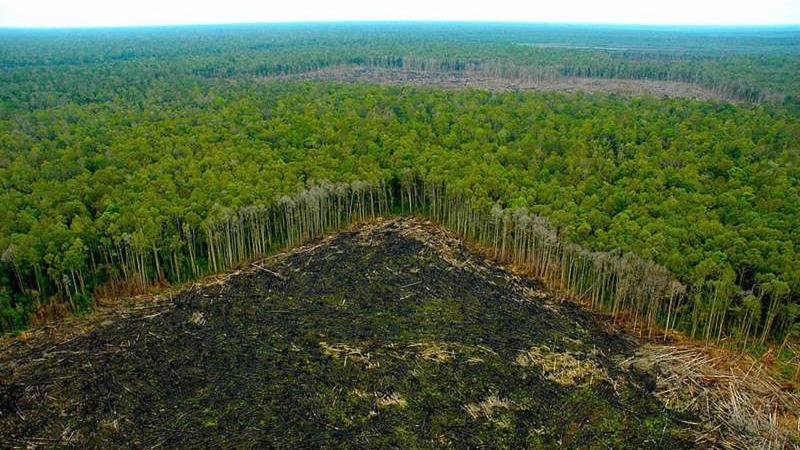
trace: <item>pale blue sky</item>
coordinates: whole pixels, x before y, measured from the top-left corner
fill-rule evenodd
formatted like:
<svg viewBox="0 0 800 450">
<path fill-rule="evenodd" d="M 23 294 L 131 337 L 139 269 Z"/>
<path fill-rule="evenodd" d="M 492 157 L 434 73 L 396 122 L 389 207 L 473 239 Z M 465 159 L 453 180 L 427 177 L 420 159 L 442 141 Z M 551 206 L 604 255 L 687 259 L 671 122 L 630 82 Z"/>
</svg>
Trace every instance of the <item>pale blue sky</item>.
<svg viewBox="0 0 800 450">
<path fill-rule="evenodd" d="M 748 24 L 800 24 L 800 0 L 503 0 L 481 1 L 459 0 L 412 0 L 392 1 L 370 0 L 224 0 L 0 0 L 0 27 L 35 27 L 120 26 L 176 24 L 263 22 L 378 20 L 438 20 L 653 24 L 710 24 L 725 25 Z"/>
</svg>

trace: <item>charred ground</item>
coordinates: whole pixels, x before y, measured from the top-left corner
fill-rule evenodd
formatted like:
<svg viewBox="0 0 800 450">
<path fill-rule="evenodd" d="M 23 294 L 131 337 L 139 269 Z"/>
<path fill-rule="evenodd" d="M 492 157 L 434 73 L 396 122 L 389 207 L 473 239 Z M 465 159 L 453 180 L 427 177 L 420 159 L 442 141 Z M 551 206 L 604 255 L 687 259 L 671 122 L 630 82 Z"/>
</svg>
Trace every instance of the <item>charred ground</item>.
<svg viewBox="0 0 800 450">
<path fill-rule="evenodd" d="M 89 447 L 285 447 L 519 448 L 523 447 L 680 448 L 693 446 L 682 417 L 667 410 L 653 393 L 654 377 L 620 363 L 637 352 L 637 342 L 606 329 L 601 319 L 570 303 L 562 303 L 536 282 L 514 276 L 476 255 L 431 225 L 412 219 L 397 219 L 343 233 L 259 263 L 215 283 L 195 286 L 169 301 L 112 315 L 88 332 L 55 342 L 47 338 L 16 341 L 0 354 L 0 447 Z"/>
</svg>

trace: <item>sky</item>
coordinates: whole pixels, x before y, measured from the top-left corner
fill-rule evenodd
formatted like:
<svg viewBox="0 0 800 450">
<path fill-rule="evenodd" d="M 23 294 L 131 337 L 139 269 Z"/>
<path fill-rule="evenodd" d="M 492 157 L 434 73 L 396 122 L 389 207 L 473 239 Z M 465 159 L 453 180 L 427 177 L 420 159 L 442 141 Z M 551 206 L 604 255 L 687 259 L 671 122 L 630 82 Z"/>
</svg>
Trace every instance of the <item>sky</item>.
<svg viewBox="0 0 800 450">
<path fill-rule="evenodd" d="M 83 27 L 231 23 L 390 20 L 394 21 L 425 20 L 585 23 L 695 25 L 755 25 L 800 24 L 800 0 L 494 0 L 488 1 L 456 0 L 226 0 L 0 0 L 0 27 Z"/>
</svg>

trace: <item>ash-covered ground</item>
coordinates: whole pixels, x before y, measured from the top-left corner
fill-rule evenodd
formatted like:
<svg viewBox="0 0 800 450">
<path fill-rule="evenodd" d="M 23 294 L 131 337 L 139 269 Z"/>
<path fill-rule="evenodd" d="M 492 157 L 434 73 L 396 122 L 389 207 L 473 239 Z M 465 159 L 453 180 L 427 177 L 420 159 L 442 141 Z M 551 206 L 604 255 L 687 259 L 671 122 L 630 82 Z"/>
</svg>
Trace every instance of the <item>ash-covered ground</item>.
<svg viewBox="0 0 800 450">
<path fill-rule="evenodd" d="M 602 319 L 573 304 L 559 301 L 534 281 L 512 275 L 469 250 L 435 226 L 417 219 L 394 219 L 341 233 L 274 257 L 212 283 L 195 286 L 169 300 L 108 315 L 87 332 L 17 340 L 0 352 L 0 447 L 167 448 L 692 448 L 690 418 L 668 411 L 654 394 L 654 376 L 622 363 L 636 353 L 637 342 L 607 329 Z"/>
</svg>

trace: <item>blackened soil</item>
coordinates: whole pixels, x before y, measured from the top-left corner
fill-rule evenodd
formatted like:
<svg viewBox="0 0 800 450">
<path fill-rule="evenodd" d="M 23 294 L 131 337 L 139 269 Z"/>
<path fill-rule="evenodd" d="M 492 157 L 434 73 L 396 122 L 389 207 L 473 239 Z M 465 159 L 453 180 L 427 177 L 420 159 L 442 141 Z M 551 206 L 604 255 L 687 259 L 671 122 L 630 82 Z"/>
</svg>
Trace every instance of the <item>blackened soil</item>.
<svg viewBox="0 0 800 450">
<path fill-rule="evenodd" d="M 537 282 L 516 278 L 471 253 L 433 226 L 411 219 L 399 219 L 340 234 L 311 246 L 261 263 L 259 268 L 231 277 L 226 283 L 194 288 L 175 298 L 173 303 L 98 327 L 94 331 L 58 345 L 15 346 L 0 362 L 0 447 L 156 448 L 432 448 L 687 448 L 685 426 L 654 397 L 649 374 L 622 371 L 617 363 L 635 351 L 635 341 L 606 331 L 600 319 L 571 304 L 554 302 Z M 593 369 L 573 379 L 552 368 L 519 359 L 532 347 L 567 355 Z"/>
</svg>

